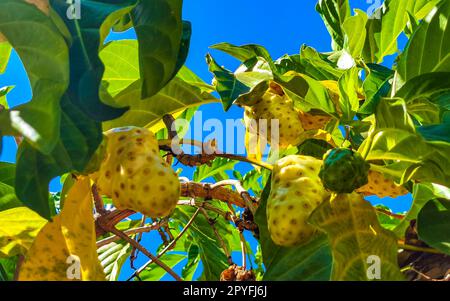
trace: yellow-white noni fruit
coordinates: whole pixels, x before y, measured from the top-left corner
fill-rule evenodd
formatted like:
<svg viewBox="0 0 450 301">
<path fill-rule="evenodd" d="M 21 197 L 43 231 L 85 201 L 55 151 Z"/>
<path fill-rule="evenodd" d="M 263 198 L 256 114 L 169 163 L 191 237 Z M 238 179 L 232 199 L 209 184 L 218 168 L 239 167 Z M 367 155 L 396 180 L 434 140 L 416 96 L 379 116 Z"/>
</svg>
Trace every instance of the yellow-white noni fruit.
<svg viewBox="0 0 450 301">
<path fill-rule="evenodd" d="M 304 131 L 298 114 L 294 107 L 293 102 L 285 95 L 280 95 L 270 88 L 255 104 L 245 107 L 244 118 L 244 122 L 248 131 L 253 131 L 259 135 L 265 137 L 270 145 L 274 142 L 272 137 L 278 137 L 278 143 L 281 148 L 285 148 L 292 144 L 294 146 L 300 143 L 302 139 L 300 136 Z M 278 120 L 278 135 L 273 131 L 275 130 L 272 126 L 272 120 Z M 265 127 L 263 122 L 267 122 Z"/>
<path fill-rule="evenodd" d="M 111 130 L 105 133 L 107 140 L 107 146 L 105 158 L 98 172 L 92 175 L 100 193 L 112 198 L 113 204 L 119 209 L 131 209 L 153 218 L 167 216 L 175 207 L 180 197 L 180 185 L 178 177 L 171 167 L 160 157 L 158 143 L 153 133 L 145 128 L 125 127 Z"/>
<path fill-rule="evenodd" d="M 289 155 L 277 161 L 272 172 L 271 191 L 267 201 L 267 209 L 268 227 L 271 237 L 275 244 L 282 246 L 292 246 L 307 242 L 316 232 L 315 228 L 307 223 L 307 219 L 311 213 L 325 198 L 329 197 L 329 193 L 324 188 L 318 175 L 322 164 L 321 160 L 309 156 L 295 155 Z"/>
</svg>

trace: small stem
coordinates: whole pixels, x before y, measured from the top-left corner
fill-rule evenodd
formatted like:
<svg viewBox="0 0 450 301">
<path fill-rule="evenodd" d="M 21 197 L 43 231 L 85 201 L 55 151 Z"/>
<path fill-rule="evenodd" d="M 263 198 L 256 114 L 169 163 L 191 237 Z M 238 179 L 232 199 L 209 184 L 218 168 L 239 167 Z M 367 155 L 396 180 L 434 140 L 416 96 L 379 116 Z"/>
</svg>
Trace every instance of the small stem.
<svg viewBox="0 0 450 301">
<path fill-rule="evenodd" d="M 240 232 L 240 240 L 242 256 L 242 265 L 245 271 L 246 267 L 246 246 L 245 244 L 246 242 L 242 232 Z"/>
<path fill-rule="evenodd" d="M 163 226 L 163 224 L 159 223 L 153 223 L 152 225 L 140 227 L 135 228 L 124 231 L 123 232 L 128 236 L 140 233 L 146 233 L 159 228 Z M 99 241 L 96 243 L 97 247 L 98 248 L 99 248 L 112 242 L 113 242 L 117 241 L 121 239 L 120 237 L 113 235 L 115 236 L 108 237 Z"/>
<path fill-rule="evenodd" d="M 101 215 L 104 215 L 106 212 L 106 208 L 105 210 L 103 200 L 98 191 L 98 189 L 96 184 L 93 184 L 92 187 L 92 193 L 94 201 L 96 212 Z"/>
<path fill-rule="evenodd" d="M 162 268 L 168 273 L 176 280 L 178 281 L 182 281 L 182 280 L 173 270 L 151 253 L 145 248 L 133 239 L 129 237 L 123 232 L 119 230 L 113 226 L 112 227 L 104 225 L 104 229 L 112 233 L 121 238 L 140 251 L 148 257 L 154 262 Z"/>
<path fill-rule="evenodd" d="M 398 219 L 402 220 L 405 216 L 400 214 L 396 214 L 384 209 L 380 208 L 375 208 L 376 210 L 377 211 L 383 214 L 387 215 L 396 219 Z"/>
<path fill-rule="evenodd" d="M 192 224 L 199 213 L 200 212 L 200 208 L 198 208 L 192 216 L 188 222 L 182 230 L 173 241 L 164 248 L 161 252 L 157 254 L 156 258 L 160 258 L 163 255 L 175 245 L 175 244 L 187 230 Z M 127 280 L 128 281 L 137 276 L 148 266 L 154 262 L 157 262 L 152 258 L 151 260 L 147 262 L 131 275 Z"/>
<path fill-rule="evenodd" d="M 443 253 L 437 250 L 430 248 L 424 247 L 420 247 L 406 244 L 399 242 L 398 245 L 399 249 L 421 252 L 427 253 L 436 254 L 442 255 Z"/>
<path fill-rule="evenodd" d="M 212 222 L 207 212 L 204 208 L 199 208 L 199 209 L 205 217 L 209 223 L 215 234 L 215 235 L 219 242 L 227 258 L 230 265 L 234 264 L 233 263 L 230 251 L 228 249 L 223 239 L 220 235 L 215 226 L 213 220 Z"/>
</svg>

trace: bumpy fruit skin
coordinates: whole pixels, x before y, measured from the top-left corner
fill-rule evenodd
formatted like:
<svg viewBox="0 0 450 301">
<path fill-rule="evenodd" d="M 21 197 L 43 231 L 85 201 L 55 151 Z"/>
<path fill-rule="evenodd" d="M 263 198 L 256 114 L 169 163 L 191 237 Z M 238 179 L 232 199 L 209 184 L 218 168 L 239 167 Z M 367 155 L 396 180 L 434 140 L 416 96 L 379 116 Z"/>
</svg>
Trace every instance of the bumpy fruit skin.
<svg viewBox="0 0 450 301">
<path fill-rule="evenodd" d="M 100 193 L 112 198 L 114 205 L 119 209 L 131 209 L 153 218 L 167 216 L 175 207 L 180 197 L 180 184 L 177 175 L 171 168 L 159 155 L 158 143 L 153 133 L 145 128 L 128 127 L 111 130 L 105 134 L 108 140 L 105 158 L 100 168 L 92 177 L 96 183 Z"/>
<path fill-rule="evenodd" d="M 312 130 L 323 129 L 327 123 L 331 118 L 331 117 L 323 115 L 315 115 L 310 113 L 302 112 L 304 111 L 299 111 L 299 117 L 301 121 L 303 129 L 306 130 Z"/>
<path fill-rule="evenodd" d="M 304 131 L 299 117 L 297 112 L 294 108 L 293 103 L 286 95 L 281 95 L 271 87 L 257 103 L 251 106 L 245 106 L 244 120 L 247 130 L 252 130 L 261 135 L 267 137 L 267 142 L 272 145 L 271 137 L 272 133 L 271 120 L 275 119 L 279 119 L 279 146 L 284 149 L 290 145 L 298 145 L 301 141 L 300 134 Z M 255 126 L 257 127 L 260 119 L 267 120 L 267 132 L 261 127 L 259 131 Z M 252 124 L 252 120 L 257 121 Z"/>
<path fill-rule="evenodd" d="M 389 197 L 394 198 L 407 194 L 409 192 L 403 186 L 397 185 L 391 180 L 384 177 L 381 173 L 374 171 L 369 171 L 368 178 L 368 183 L 356 190 L 356 191 L 361 193 L 365 195 L 376 195 L 381 198 L 385 197 Z"/>
<path fill-rule="evenodd" d="M 325 198 L 329 197 L 329 193 L 325 190 L 318 175 L 322 164 L 322 161 L 312 157 L 297 155 L 291 155 L 278 160 L 274 166 L 271 185 L 271 191 L 267 201 L 266 211 L 268 220 L 268 228 L 272 239 L 275 244 L 287 247 L 305 243 L 316 233 L 315 228 L 307 223 L 307 219 L 311 213 Z"/>
<path fill-rule="evenodd" d="M 323 166 L 320 171 L 319 175 L 325 188 L 338 193 L 351 193 L 356 189 L 368 183 L 368 173 L 370 166 L 361 156 L 360 154 L 345 148 L 335 148 L 328 151 L 324 156 Z"/>
</svg>

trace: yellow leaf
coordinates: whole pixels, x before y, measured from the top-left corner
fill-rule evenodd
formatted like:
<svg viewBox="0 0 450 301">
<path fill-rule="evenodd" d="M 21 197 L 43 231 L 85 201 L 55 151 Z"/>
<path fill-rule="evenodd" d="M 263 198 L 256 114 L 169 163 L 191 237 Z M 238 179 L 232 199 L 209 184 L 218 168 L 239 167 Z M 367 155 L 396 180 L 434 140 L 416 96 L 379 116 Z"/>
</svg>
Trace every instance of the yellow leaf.
<svg viewBox="0 0 450 301">
<path fill-rule="evenodd" d="M 14 256 L 20 254 L 26 254 L 28 250 L 31 246 L 40 229 L 44 226 L 47 221 L 35 212 L 26 207 L 17 207 L 0 212 L 0 258 Z"/>
<path fill-rule="evenodd" d="M 46 224 L 37 237 L 20 269 L 18 280 L 58 281 L 71 280 L 105 280 L 105 276 L 97 255 L 96 246 L 96 239 L 93 214 L 92 197 L 90 191 L 90 182 L 89 178 L 84 178 L 76 182 L 70 190 L 61 213 L 52 220 Z"/>
</svg>

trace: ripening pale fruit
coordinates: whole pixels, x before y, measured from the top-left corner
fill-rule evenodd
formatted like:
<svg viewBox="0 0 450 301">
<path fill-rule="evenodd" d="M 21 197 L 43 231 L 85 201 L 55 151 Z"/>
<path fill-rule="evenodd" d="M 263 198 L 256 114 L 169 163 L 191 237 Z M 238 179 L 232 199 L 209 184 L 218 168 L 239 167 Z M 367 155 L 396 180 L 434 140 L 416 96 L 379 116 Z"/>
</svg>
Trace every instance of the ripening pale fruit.
<svg viewBox="0 0 450 301">
<path fill-rule="evenodd" d="M 180 184 L 177 175 L 172 169 L 159 155 L 158 143 L 153 133 L 145 128 L 125 127 L 112 130 L 106 133 L 107 145 L 106 156 L 98 172 L 93 175 L 100 193 L 112 198 L 114 205 L 119 209 L 130 209 L 144 214 L 153 218 L 166 216 L 173 210 L 179 200 L 180 192 Z"/>
<path fill-rule="evenodd" d="M 255 131 L 259 129 L 258 134 L 267 137 L 267 142 L 272 145 L 272 120 L 278 120 L 279 124 L 279 133 L 278 131 L 279 145 L 281 148 L 285 148 L 291 145 L 298 145 L 301 141 L 300 134 L 304 131 L 299 117 L 297 112 L 294 108 L 293 103 L 286 95 L 280 95 L 270 88 L 256 104 L 245 107 L 244 122 L 248 130 L 250 129 Z M 259 120 L 267 120 L 267 127 L 262 126 Z M 252 125 L 252 120 L 256 121 Z"/>
<path fill-rule="evenodd" d="M 319 174 L 321 180 L 325 188 L 338 193 L 351 193 L 356 189 L 364 185 L 368 182 L 368 173 L 370 166 L 362 157 L 359 153 L 355 152 L 350 149 L 344 148 L 335 148 L 328 151 L 324 156 L 323 164 Z"/>
<path fill-rule="evenodd" d="M 382 173 L 370 170 L 368 176 L 368 183 L 355 191 L 365 194 L 363 195 L 376 195 L 381 198 L 384 197 L 389 197 L 393 198 L 407 194 L 409 192 L 404 187 L 400 185 L 396 185 L 393 181 L 384 177 Z"/>
<path fill-rule="evenodd" d="M 271 192 L 268 198 L 266 210 L 268 222 L 268 227 L 271 237 L 275 244 L 282 246 L 292 246 L 307 242 L 316 232 L 315 228 L 307 223 L 307 219 L 311 213 L 325 198 L 329 197 L 329 193 L 325 190 L 318 175 L 322 164 L 322 161 L 312 157 L 297 155 L 289 155 L 277 161 L 272 172 Z"/>
</svg>

